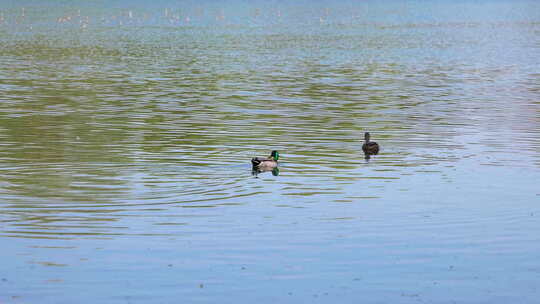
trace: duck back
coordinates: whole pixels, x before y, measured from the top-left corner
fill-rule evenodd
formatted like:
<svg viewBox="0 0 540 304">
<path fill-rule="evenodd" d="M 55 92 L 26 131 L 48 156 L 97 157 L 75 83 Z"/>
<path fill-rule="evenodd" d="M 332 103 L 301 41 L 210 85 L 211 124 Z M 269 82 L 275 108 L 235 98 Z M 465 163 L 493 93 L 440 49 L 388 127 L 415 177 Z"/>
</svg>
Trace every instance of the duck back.
<svg viewBox="0 0 540 304">
<path fill-rule="evenodd" d="M 363 144 L 362 149 L 365 154 L 374 155 L 378 154 L 379 150 L 379 145 L 375 142 L 368 142 Z"/>
</svg>

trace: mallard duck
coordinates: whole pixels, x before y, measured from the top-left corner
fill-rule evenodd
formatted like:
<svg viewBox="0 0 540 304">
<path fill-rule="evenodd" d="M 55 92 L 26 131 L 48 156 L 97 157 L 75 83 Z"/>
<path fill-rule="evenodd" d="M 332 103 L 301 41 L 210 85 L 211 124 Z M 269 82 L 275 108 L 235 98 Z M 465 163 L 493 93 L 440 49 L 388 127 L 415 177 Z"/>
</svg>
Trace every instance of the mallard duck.
<svg viewBox="0 0 540 304">
<path fill-rule="evenodd" d="M 379 145 L 375 142 L 370 141 L 370 136 L 369 132 L 365 132 L 365 142 L 362 147 L 362 149 L 366 156 L 373 155 L 377 155 L 379 151 Z"/>
<path fill-rule="evenodd" d="M 279 152 L 275 150 L 271 152 L 270 156 L 266 158 L 260 157 L 255 157 L 251 159 L 252 166 L 254 170 L 266 171 L 270 171 L 278 166 Z"/>
</svg>

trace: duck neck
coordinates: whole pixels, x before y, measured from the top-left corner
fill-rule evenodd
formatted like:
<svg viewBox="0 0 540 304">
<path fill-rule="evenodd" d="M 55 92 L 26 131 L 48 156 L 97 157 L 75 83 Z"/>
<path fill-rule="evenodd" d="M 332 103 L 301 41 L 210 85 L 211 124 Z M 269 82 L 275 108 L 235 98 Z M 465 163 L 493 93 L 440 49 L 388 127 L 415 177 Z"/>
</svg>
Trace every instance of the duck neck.
<svg viewBox="0 0 540 304">
<path fill-rule="evenodd" d="M 370 142 L 370 135 L 371 134 L 367 133 L 365 135 L 365 142 L 366 144 Z"/>
</svg>

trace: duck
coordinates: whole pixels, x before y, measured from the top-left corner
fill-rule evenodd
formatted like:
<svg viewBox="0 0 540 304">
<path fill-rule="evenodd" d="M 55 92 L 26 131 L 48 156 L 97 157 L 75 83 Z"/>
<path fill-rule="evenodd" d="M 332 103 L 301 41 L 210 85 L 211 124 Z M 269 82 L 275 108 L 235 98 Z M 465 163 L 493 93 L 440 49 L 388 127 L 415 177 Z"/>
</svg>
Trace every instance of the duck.
<svg viewBox="0 0 540 304">
<path fill-rule="evenodd" d="M 253 170 L 264 171 L 268 171 L 272 170 L 278 166 L 279 152 L 275 150 L 271 152 L 270 156 L 266 158 L 262 157 L 255 157 L 251 159 L 252 166 Z"/>
<path fill-rule="evenodd" d="M 365 142 L 362 146 L 362 149 L 366 157 L 372 155 L 377 155 L 379 151 L 379 146 L 376 142 L 370 141 L 370 134 L 369 132 L 365 132 Z"/>
</svg>

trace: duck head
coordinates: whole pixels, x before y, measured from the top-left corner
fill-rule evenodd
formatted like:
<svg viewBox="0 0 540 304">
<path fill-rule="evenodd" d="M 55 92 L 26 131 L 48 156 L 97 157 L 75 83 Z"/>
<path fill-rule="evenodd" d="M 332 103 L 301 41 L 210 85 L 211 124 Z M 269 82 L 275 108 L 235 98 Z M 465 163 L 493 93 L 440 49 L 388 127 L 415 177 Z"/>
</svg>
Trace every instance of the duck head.
<svg viewBox="0 0 540 304">
<path fill-rule="evenodd" d="M 279 159 L 279 152 L 275 150 L 271 152 L 270 158 L 271 158 L 276 161 Z"/>
</svg>

